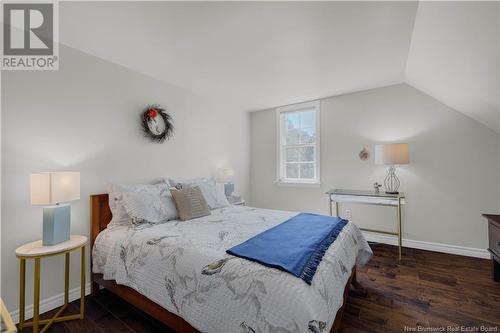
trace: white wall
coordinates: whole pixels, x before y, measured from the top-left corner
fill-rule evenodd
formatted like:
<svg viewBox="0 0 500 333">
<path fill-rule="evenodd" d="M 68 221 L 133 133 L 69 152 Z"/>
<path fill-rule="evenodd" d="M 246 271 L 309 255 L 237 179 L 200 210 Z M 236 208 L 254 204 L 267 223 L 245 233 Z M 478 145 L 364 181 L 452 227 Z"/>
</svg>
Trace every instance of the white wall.
<svg viewBox="0 0 500 333">
<path fill-rule="evenodd" d="M 60 51 L 60 71 L 9 71 L 2 73 L 2 212 L 1 241 L 2 263 L 1 269 L 2 297 L 11 311 L 18 308 L 18 264 L 14 252 L 16 247 L 41 237 L 42 208 L 30 205 L 29 174 L 36 171 L 57 170 L 73 170 L 81 172 L 81 200 L 72 203 L 72 233 L 89 235 L 89 194 L 103 192 L 107 182 L 134 183 L 154 181 L 166 176 L 175 177 L 209 176 L 215 167 L 224 165 L 236 169 L 236 189 L 246 197 L 248 185 L 249 116 L 242 112 L 236 112 L 223 101 L 214 102 L 187 91 L 95 57 L 61 46 Z M 166 107 L 174 119 L 175 133 L 172 139 L 162 144 L 151 143 L 143 137 L 139 123 L 139 115 L 145 104 L 156 102 Z M 61 293 L 63 284 L 63 257 L 54 257 L 42 261 L 42 299 Z M 72 255 L 70 288 L 79 286 L 79 254 Z M 32 264 L 27 266 L 27 305 L 32 303 Z"/>
<path fill-rule="evenodd" d="M 273 183 L 276 177 L 276 120 L 274 109 L 251 114 L 251 189 L 250 204 L 260 207 L 300 211 L 328 212 L 328 203 L 325 191 L 336 188 L 371 189 L 374 181 L 383 182 L 386 170 L 373 164 L 373 144 L 387 142 L 409 142 L 411 164 L 397 170 L 402 183 L 401 188 L 407 195 L 408 204 L 403 208 L 404 238 L 414 240 L 485 249 L 487 245 L 487 228 L 480 214 L 486 212 L 499 212 L 499 166 L 498 162 L 499 134 L 479 123 L 459 113 L 408 85 L 403 84 L 340 96 L 321 100 L 321 188 L 282 187 Z M 352 208 L 352 218 L 359 226 L 390 229 L 395 223 L 395 212 L 387 207 L 342 206 Z M 360 161 L 357 153 L 366 146 L 372 154 L 370 161 Z"/>
<path fill-rule="evenodd" d="M 500 104 L 498 99 L 499 85 L 499 58 L 500 14 L 498 1 L 419 1 L 406 69 L 405 82 L 432 96 L 453 108 L 462 112 L 492 128 L 499 131 L 498 115 Z"/>
</svg>

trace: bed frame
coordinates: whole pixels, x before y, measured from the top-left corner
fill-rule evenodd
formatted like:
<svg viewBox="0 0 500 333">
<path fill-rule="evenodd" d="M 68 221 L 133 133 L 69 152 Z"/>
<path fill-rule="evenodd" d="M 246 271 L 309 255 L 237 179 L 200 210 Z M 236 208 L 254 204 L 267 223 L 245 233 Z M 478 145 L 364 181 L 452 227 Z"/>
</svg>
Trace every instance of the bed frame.
<svg viewBox="0 0 500 333">
<path fill-rule="evenodd" d="M 90 259 L 91 267 L 91 294 L 94 296 L 98 295 L 101 287 L 107 289 L 113 293 L 177 332 L 182 333 L 201 333 L 182 318 L 168 311 L 164 308 L 133 289 L 126 286 L 117 284 L 114 280 L 105 280 L 102 274 L 93 273 L 92 266 L 92 250 L 91 251 Z M 90 196 L 90 221 L 91 249 L 92 249 L 97 235 L 106 228 L 110 221 L 112 216 L 108 202 L 108 194 L 99 194 Z M 338 311 L 330 333 L 337 333 L 340 328 L 342 316 L 345 309 L 350 285 L 357 286 L 356 277 L 356 271 L 354 267 L 343 294 L 343 305 Z"/>
</svg>

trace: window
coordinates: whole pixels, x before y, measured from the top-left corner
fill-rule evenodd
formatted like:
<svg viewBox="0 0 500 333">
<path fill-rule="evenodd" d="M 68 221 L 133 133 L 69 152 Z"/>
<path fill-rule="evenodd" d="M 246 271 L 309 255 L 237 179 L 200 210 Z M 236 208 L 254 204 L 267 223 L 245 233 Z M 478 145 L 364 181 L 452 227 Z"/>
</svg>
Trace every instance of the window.
<svg viewBox="0 0 500 333">
<path fill-rule="evenodd" d="M 278 182 L 285 183 L 319 184 L 319 123 L 320 103 L 317 101 L 304 103 L 283 107 L 277 109 L 278 123 Z"/>
</svg>

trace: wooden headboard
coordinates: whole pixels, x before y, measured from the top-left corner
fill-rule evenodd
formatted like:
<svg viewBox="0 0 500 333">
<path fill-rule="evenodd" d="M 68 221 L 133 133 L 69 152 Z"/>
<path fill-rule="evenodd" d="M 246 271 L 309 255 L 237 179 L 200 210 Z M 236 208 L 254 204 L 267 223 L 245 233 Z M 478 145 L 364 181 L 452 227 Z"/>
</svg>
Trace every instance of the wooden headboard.
<svg viewBox="0 0 500 333">
<path fill-rule="evenodd" d="M 91 244 L 91 248 L 93 248 L 94 242 L 98 234 L 107 227 L 111 220 L 112 216 L 108 201 L 108 194 L 98 194 L 90 196 L 90 228 Z"/>
</svg>

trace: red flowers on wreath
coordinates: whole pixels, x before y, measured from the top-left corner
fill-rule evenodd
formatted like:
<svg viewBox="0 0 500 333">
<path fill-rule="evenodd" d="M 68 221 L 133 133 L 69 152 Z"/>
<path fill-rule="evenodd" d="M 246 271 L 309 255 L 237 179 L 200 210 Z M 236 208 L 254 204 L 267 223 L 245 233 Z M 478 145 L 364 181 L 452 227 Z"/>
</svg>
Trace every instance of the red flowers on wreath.
<svg viewBox="0 0 500 333">
<path fill-rule="evenodd" d="M 174 127 L 172 121 L 172 117 L 167 113 L 165 108 L 164 108 L 158 104 L 149 104 L 141 111 L 140 118 L 141 125 L 144 135 L 149 138 L 154 142 L 161 143 L 165 141 L 170 138 L 173 134 Z"/>
<path fill-rule="evenodd" d="M 147 117 L 152 118 L 156 118 L 158 114 L 158 111 L 154 108 L 150 108 L 152 109 L 149 109 L 147 113 Z"/>
</svg>

